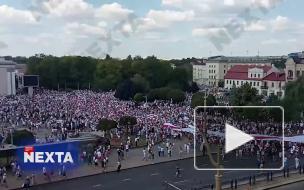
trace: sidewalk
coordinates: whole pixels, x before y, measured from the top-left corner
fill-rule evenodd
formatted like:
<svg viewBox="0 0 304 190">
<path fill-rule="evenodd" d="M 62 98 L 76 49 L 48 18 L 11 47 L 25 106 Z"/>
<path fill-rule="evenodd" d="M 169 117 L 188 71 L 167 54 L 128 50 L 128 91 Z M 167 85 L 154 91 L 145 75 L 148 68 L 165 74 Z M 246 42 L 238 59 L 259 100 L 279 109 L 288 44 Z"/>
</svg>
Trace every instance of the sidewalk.
<svg viewBox="0 0 304 190">
<path fill-rule="evenodd" d="M 121 161 L 122 169 L 126 169 L 138 167 L 147 165 L 154 164 L 182 159 L 193 157 L 194 150 L 190 149 L 189 155 L 185 151 L 179 156 L 179 147 L 181 146 L 183 147 L 185 143 L 188 143 L 188 140 L 184 139 L 182 140 L 173 140 L 174 146 L 172 152 L 172 157 L 168 157 L 167 153 L 165 153 L 165 157 L 158 157 L 157 150 L 157 146 L 156 144 L 155 159 L 153 160 L 143 161 L 143 148 L 138 148 L 129 150 L 129 154 L 125 155 L 125 160 Z M 51 182 L 52 182 L 82 177 L 99 174 L 104 172 L 101 166 L 95 166 L 84 164 L 79 167 L 71 171 L 67 171 L 67 177 L 60 176 L 58 171 L 56 171 L 51 178 Z M 33 173 L 27 173 L 23 174 L 22 179 L 18 179 L 10 173 L 8 173 L 7 180 L 8 188 L 1 186 L 0 185 L 0 189 L 12 189 L 20 188 L 22 185 L 26 176 L 31 176 Z M 118 158 L 117 155 L 116 150 L 112 150 L 112 152 L 109 158 L 109 162 L 105 172 L 109 172 L 116 171 Z M 42 184 L 50 182 L 50 181 L 45 178 L 42 174 L 42 170 L 35 174 L 35 184 Z"/>
<path fill-rule="evenodd" d="M 295 171 L 290 173 L 290 177 L 287 178 L 287 177 L 282 176 L 273 178 L 273 181 L 270 181 L 264 180 L 256 183 L 255 185 L 249 186 L 248 183 L 240 186 L 240 187 L 237 188 L 240 190 L 266 190 L 275 188 L 291 184 L 296 183 L 301 181 L 302 183 L 304 180 L 304 174 L 300 174 Z"/>
</svg>

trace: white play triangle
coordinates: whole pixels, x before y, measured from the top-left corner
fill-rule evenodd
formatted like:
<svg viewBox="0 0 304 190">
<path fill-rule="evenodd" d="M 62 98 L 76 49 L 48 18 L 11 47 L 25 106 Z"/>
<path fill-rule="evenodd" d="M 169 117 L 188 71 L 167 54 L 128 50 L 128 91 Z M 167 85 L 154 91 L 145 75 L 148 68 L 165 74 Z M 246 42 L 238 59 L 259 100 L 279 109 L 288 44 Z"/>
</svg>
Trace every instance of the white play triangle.
<svg viewBox="0 0 304 190">
<path fill-rule="evenodd" d="M 254 137 L 243 132 L 244 131 L 239 130 L 232 126 L 226 123 L 225 126 L 225 153 L 227 153 L 250 141 L 254 140 Z"/>
</svg>

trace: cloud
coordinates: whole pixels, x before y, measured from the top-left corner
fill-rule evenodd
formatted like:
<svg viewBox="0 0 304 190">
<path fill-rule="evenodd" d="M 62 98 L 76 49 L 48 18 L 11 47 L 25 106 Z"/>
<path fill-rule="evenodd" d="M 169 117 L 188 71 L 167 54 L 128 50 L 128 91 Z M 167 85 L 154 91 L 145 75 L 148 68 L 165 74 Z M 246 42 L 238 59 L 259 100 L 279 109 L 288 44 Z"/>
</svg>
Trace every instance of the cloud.
<svg viewBox="0 0 304 190">
<path fill-rule="evenodd" d="M 6 49 L 8 46 L 5 42 L 0 41 L 0 49 Z"/>
<path fill-rule="evenodd" d="M 8 5 L 0 5 L 0 24 L 12 25 L 19 24 L 32 24 L 36 23 L 36 19 L 35 18 L 30 11 L 24 10 L 15 9 L 15 8 L 7 6 Z"/>
<path fill-rule="evenodd" d="M 69 23 L 65 26 L 65 30 L 66 34 L 70 35 L 74 35 L 77 37 L 86 38 L 94 36 L 97 37 L 102 38 L 106 38 L 107 34 L 107 33 L 106 29 L 98 26 L 95 26 L 81 23 L 73 22 L 74 23 Z"/>
<path fill-rule="evenodd" d="M 87 3 L 83 0 L 49 0 L 42 3 L 42 5 L 41 9 L 42 9 L 47 12 L 50 16 L 66 18 L 71 19 L 76 19 L 92 17 L 94 14 L 94 9 L 92 5 Z"/>
<path fill-rule="evenodd" d="M 259 21 L 250 23 L 249 25 L 245 27 L 245 31 L 253 32 L 260 31 L 266 31 L 267 29 L 267 22 L 260 20 Z"/>
<path fill-rule="evenodd" d="M 291 24 L 289 19 L 286 17 L 281 16 L 277 16 L 274 20 L 271 21 L 272 29 L 275 31 L 279 31 L 283 30 L 288 29 L 290 24 Z"/>
<path fill-rule="evenodd" d="M 277 39 L 268 39 L 270 40 L 265 40 L 260 43 L 263 45 L 271 45 L 278 44 L 281 42 Z"/>
<path fill-rule="evenodd" d="M 225 28 L 217 27 L 211 27 L 209 28 L 196 28 L 192 30 L 192 35 L 196 37 L 209 37 L 218 36 L 222 34 L 224 32 L 226 33 L 227 32 Z"/>
<path fill-rule="evenodd" d="M 121 7 L 123 6 L 119 4 L 115 2 L 116 3 L 109 4 L 105 4 L 101 6 L 101 7 L 96 10 L 95 15 L 98 18 L 102 18 L 102 19 L 118 21 L 126 19 L 129 15 L 133 13 L 133 10 L 128 9 Z"/>
<path fill-rule="evenodd" d="M 141 18 L 141 25 L 139 26 L 140 30 L 152 30 L 170 27 L 173 24 L 179 22 L 191 21 L 194 17 L 194 12 L 192 11 L 182 11 L 164 10 L 150 10 L 147 14 L 142 20 Z"/>
<path fill-rule="evenodd" d="M 269 9 L 273 8 L 277 5 L 283 1 L 284 0 L 252 0 L 252 4 L 260 8 Z"/>
</svg>

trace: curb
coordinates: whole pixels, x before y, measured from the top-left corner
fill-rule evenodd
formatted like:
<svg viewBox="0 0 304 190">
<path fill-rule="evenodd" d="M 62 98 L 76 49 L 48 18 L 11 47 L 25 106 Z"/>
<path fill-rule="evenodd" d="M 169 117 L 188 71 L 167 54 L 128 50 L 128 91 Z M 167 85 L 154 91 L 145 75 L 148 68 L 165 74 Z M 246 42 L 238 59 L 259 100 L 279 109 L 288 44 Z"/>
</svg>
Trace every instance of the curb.
<svg viewBox="0 0 304 190">
<path fill-rule="evenodd" d="M 296 183 L 301 182 L 303 182 L 304 180 L 303 176 L 302 178 L 300 178 L 292 180 L 285 182 L 283 182 L 278 184 L 274 184 L 262 187 L 260 187 L 253 190 L 270 190 L 274 188 L 285 186 Z"/>
<path fill-rule="evenodd" d="M 33 187 L 37 187 L 46 185 L 51 184 L 53 184 L 59 182 L 70 181 L 75 180 L 81 178 L 87 178 L 99 175 L 105 175 L 109 173 L 115 173 L 118 171 L 114 170 L 112 171 L 100 172 L 92 174 L 82 176 L 78 176 L 69 178 L 61 179 L 48 182 L 43 183 L 39 183 L 32 186 L 29 188 Z M 155 163 L 148 164 L 132 167 L 126 168 L 122 168 L 121 171 L 130 170 L 153 165 L 157 165 L 167 163 L 184 160 L 191 159 L 195 158 L 193 157 L 184 157 L 186 158 L 182 158 L 173 160 L 164 161 Z M 24 189 L 20 187 L 18 188 L 7 188 L 10 190 L 19 190 Z"/>
</svg>

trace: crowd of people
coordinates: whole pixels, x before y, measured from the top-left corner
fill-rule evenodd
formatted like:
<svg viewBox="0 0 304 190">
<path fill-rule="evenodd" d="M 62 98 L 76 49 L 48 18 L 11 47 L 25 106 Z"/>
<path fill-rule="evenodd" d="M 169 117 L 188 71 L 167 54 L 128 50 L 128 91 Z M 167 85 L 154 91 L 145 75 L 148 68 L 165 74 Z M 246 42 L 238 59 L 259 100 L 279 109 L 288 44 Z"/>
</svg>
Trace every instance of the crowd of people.
<svg viewBox="0 0 304 190">
<path fill-rule="evenodd" d="M 239 159 L 245 157 L 255 157 L 257 166 L 253 168 L 264 168 L 271 167 L 270 165 L 276 162 L 281 166 L 281 162 L 282 158 L 288 160 L 288 164 L 294 165 L 298 168 L 301 164 L 301 158 L 304 158 L 304 145 L 303 143 L 288 141 L 282 142 L 282 126 L 282 122 L 276 122 L 271 118 L 267 121 L 259 121 L 257 117 L 256 121 L 245 119 L 236 118 L 234 113 L 229 110 L 222 112 L 215 112 L 211 111 L 206 114 L 202 110 L 198 115 L 196 123 L 198 128 L 202 131 L 204 131 L 204 124 L 208 130 L 206 134 L 209 144 L 220 144 L 222 148 L 222 154 L 223 158 L 226 157 L 224 148 L 225 138 L 225 124 L 228 123 L 233 126 L 248 134 L 255 135 L 257 139 L 249 142 L 229 154 L 234 154 L 235 159 Z M 299 135 L 304 135 L 304 127 L 303 122 L 289 122 L 284 125 L 285 136 L 289 137 Z M 202 136 L 199 136 L 198 141 L 203 142 Z M 285 155 L 283 155 L 283 142 L 284 144 Z M 290 162 L 294 160 L 294 164 Z M 273 137 L 275 138 L 268 138 Z"/>
<path fill-rule="evenodd" d="M 97 127 L 100 119 L 105 118 L 117 121 L 123 116 L 132 116 L 137 118 L 137 124 L 132 129 L 133 138 L 129 137 L 123 141 L 118 149 L 117 147 L 117 170 L 119 171 L 122 166 L 122 161 L 127 158 L 131 148 L 138 147 L 139 140 L 143 138 L 146 144 L 142 150 L 142 161 L 153 160 L 156 156 L 161 157 L 168 157 L 172 156 L 172 151 L 174 147 L 180 155 L 186 151 L 188 155 L 194 142 L 190 141 L 182 146 L 176 147 L 170 140 L 172 137 L 172 131 L 168 128 L 162 128 L 164 123 L 170 123 L 175 126 L 182 127 L 187 127 L 193 123 L 193 110 L 190 106 L 190 101 L 191 95 L 187 95 L 187 100 L 179 104 L 174 104 L 169 101 L 162 101 L 146 102 L 139 104 L 132 101 L 122 101 L 114 97 L 114 92 L 95 92 L 87 90 L 82 90 L 67 92 L 54 91 L 38 89 L 32 98 L 26 95 L 18 95 L 14 96 L 0 97 L 0 125 L 16 128 L 26 128 L 35 134 L 42 130 L 50 132 L 42 139 L 37 137 L 36 141 L 42 143 L 66 140 L 70 136 L 76 135 L 81 132 L 90 132 L 97 131 Z M 218 135 L 225 132 L 223 127 L 227 122 L 238 128 L 246 133 L 273 136 L 280 136 L 282 132 L 281 123 L 277 123 L 270 120 L 261 122 L 246 120 L 235 120 L 230 113 L 226 114 L 215 113 L 205 116 L 201 115 L 201 120 L 196 121 L 199 129 L 203 123 L 202 118 L 206 119 L 207 127 L 211 134 L 207 134 L 207 139 L 210 144 L 220 144 L 224 145 L 224 136 Z M 276 161 L 283 157 L 286 159 L 295 159 L 296 167 L 301 164 L 300 158 L 304 156 L 304 148 L 303 144 L 290 142 L 285 142 L 285 150 L 288 154 L 282 156 L 282 144 L 278 141 L 258 141 L 256 140 L 243 146 L 234 152 L 236 159 L 255 156 L 257 163 L 257 167 L 264 168 L 268 163 Z M 81 160 L 90 165 L 101 166 L 105 172 L 109 161 L 109 156 L 113 150 L 110 146 L 101 144 L 91 152 L 85 150 L 81 152 Z M 304 135 L 304 126 L 303 122 L 296 123 L 292 122 L 285 124 L 285 136 Z M 124 134 L 123 129 L 119 127 L 109 133 L 111 138 L 121 138 Z M 2 177 L 3 184 L 6 184 L 6 171 L 1 168 L 0 173 Z M 2 130 L 2 137 L 9 135 L 9 131 Z M 65 167 L 59 171 L 64 177 L 66 174 Z M 203 141 L 200 135 L 197 136 L 198 143 L 202 143 Z M 20 168 L 15 171 L 17 176 L 22 172 Z M 25 185 L 26 187 L 31 178 L 26 178 Z M 44 168 L 43 173 L 47 173 L 47 168 Z M 180 133 L 176 138 L 180 138 Z"/>
<path fill-rule="evenodd" d="M 105 118 L 117 121 L 123 116 L 133 116 L 137 118 L 138 128 L 145 131 L 149 130 L 153 127 L 158 127 L 167 122 L 180 126 L 188 124 L 192 117 L 192 110 L 188 105 L 176 104 L 172 104 L 169 102 L 157 101 L 141 105 L 137 105 L 132 101 L 121 101 L 114 97 L 114 92 L 96 92 L 85 90 L 81 91 L 63 92 L 44 90 L 40 90 L 31 98 L 26 95 L 22 95 L 5 97 L 0 98 L 0 123 L 8 126 L 21 127 L 26 127 L 33 131 L 38 131 L 41 129 L 47 129 L 53 132 L 43 139 L 38 139 L 45 142 L 65 140 L 68 135 L 72 135 L 80 131 L 95 131 L 100 119 Z M 73 134 L 69 134 L 69 131 L 73 131 Z"/>
</svg>

